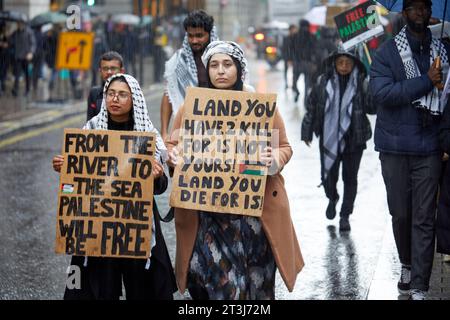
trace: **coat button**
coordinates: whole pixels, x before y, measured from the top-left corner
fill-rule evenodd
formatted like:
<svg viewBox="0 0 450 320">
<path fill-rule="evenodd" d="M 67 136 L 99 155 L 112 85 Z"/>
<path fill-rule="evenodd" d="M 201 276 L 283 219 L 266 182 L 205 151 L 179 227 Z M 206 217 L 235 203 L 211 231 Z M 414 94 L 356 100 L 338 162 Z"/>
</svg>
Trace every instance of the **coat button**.
<svg viewBox="0 0 450 320">
<path fill-rule="evenodd" d="M 277 195 L 277 191 L 273 191 L 273 196 L 276 197 Z"/>
</svg>

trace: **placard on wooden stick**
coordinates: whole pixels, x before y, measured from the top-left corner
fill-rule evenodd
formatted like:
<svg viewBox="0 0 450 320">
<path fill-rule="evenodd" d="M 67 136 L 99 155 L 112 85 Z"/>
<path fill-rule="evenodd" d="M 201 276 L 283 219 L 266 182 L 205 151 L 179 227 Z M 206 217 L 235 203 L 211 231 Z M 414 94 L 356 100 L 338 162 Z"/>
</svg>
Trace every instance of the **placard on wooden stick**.
<svg viewBox="0 0 450 320">
<path fill-rule="evenodd" d="M 170 205 L 174 207 L 224 213 L 229 213 L 253 216 L 261 216 L 262 212 L 267 173 L 267 168 L 260 160 L 260 155 L 264 148 L 271 145 L 273 122 L 276 110 L 276 94 L 262 94 L 225 90 L 218 90 L 199 88 L 188 88 L 184 107 L 185 113 L 182 121 L 179 144 L 180 154 L 177 166 L 174 173 Z"/>
<path fill-rule="evenodd" d="M 149 258 L 150 252 L 153 205 L 153 178 L 152 171 L 155 149 L 155 134 L 146 132 L 98 130 L 65 129 L 63 147 L 64 164 L 61 170 L 56 229 L 56 252 L 74 255 L 131 258 Z"/>
</svg>

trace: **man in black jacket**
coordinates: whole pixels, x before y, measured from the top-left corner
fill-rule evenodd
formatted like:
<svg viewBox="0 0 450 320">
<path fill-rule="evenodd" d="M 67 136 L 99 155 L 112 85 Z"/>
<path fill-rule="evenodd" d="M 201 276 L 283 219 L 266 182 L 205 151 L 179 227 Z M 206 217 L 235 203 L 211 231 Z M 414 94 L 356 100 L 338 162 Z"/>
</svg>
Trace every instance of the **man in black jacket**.
<svg viewBox="0 0 450 320">
<path fill-rule="evenodd" d="M 287 79 L 287 73 L 289 66 L 293 65 L 294 44 L 295 38 L 297 31 L 297 26 L 295 25 L 290 25 L 289 28 L 289 34 L 283 38 L 282 50 L 282 54 L 284 62 L 284 74 L 285 86 L 286 90 L 288 88 Z"/>
<path fill-rule="evenodd" d="M 310 23 L 306 20 L 302 19 L 299 23 L 299 29 L 295 37 L 293 45 L 294 50 L 293 57 L 293 78 L 292 89 L 294 93 L 294 101 L 297 102 L 300 94 L 297 84 L 300 75 L 303 73 L 305 77 L 305 92 L 304 96 L 306 100 L 309 90 L 312 86 L 312 75 L 314 74 L 316 66 L 313 61 L 316 48 L 316 37 L 309 32 Z"/>
<path fill-rule="evenodd" d="M 122 56 L 118 53 L 114 51 L 110 51 L 103 54 L 100 59 L 99 71 L 100 71 L 102 79 L 102 85 L 93 87 L 90 91 L 88 98 L 87 109 L 87 121 L 88 121 L 97 115 L 100 111 L 101 105 L 103 98 L 103 87 L 106 80 L 113 75 L 117 73 L 124 73 L 123 60 Z"/>
<path fill-rule="evenodd" d="M 444 104 L 440 103 L 440 93 L 437 87 L 445 78 L 444 74 L 449 65 L 450 55 L 450 47 L 433 37 L 428 27 L 432 12 L 432 0 L 404 0 L 402 13 L 407 25 L 392 39 L 386 41 L 374 55 L 370 71 L 370 89 L 377 107 L 377 118 L 374 136 L 375 148 L 380 154 L 381 169 L 386 189 L 389 211 L 392 217 L 393 232 L 401 265 L 401 275 L 397 285 L 400 295 L 409 295 L 412 300 L 426 300 L 432 270 L 435 247 L 435 229 L 436 199 L 441 169 L 442 152 L 439 143 L 439 125 Z M 438 64 L 436 59 L 438 52 L 442 63 Z"/>
</svg>

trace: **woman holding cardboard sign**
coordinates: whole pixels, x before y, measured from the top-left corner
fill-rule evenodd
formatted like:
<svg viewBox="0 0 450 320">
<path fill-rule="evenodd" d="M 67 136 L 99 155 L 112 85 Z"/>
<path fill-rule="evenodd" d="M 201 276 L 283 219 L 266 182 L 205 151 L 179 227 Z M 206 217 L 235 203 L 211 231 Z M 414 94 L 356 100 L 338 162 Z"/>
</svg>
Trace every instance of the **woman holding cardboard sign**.
<svg viewBox="0 0 450 320">
<path fill-rule="evenodd" d="M 71 264 L 79 267 L 81 271 L 81 288 L 75 288 L 66 287 L 64 299 L 119 299 L 122 294 L 122 280 L 124 285 L 127 299 L 141 300 L 154 299 L 173 299 L 173 294 L 176 290 L 175 278 L 166 246 L 161 230 L 158 213 L 153 213 L 151 259 L 85 257 L 73 255 Z M 164 174 L 162 163 L 167 159 L 167 151 L 161 137 L 151 122 L 143 93 L 136 79 L 126 74 L 117 74 L 109 78 L 104 87 L 104 97 L 100 112 L 97 116 L 88 121 L 84 129 L 135 131 L 155 132 L 157 137 L 155 154 L 156 160 L 152 165 L 152 174 L 154 178 L 154 194 L 161 194 L 167 189 L 167 178 Z M 53 167 L 56 171 L 60 172 L 64 159 L 61 155 L 53 158 Z"/>
<path fill-rule="evenodd" d="M 260 218 L 242 215 L 217 213 L 175 208 L 175 221 L 177 237 L 176 273 L 179 289 L 183 292 L 187 287 L 193 299 L 275 299 L 275 273 L 277 266 L 289 291 L 293 290 L 297 274 L 301 271 L 304 264 L 290 215 L 288 199 L 280 171 L 289 160 L 292 154 L 292 150 L 287 139 L 281 115 L 276 111 L 273 128 L 280 131 L 278 148 L 266 147 L 259 160 L 269 167 L 277 166 L 277 170 L 267 177 L 262 214 Z M 233 42 L 215 41 L 208 46 L 202 57 L 203 64 L 207 67 L 209 87 L 215 89 L 243 91 L 247 90 L 243 82 L 247 73 L 247 62 L 239 45 Z M 177 166 L 178 145 L 178 130 L 181 126 L 185 107 L 181 107 L 175 118 L 172 133 L 166 142 L 169 152 L 168 164 L 173 167 Z M 274 154 L 280 155 L 275 162 Z"/>
</svg>

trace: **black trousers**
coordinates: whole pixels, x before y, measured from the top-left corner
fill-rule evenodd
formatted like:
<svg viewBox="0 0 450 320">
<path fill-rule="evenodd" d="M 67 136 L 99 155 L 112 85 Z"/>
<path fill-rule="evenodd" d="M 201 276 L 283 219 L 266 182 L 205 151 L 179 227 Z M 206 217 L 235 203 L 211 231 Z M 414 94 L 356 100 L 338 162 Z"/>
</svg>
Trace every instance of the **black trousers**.
<svg viewBox="0 0 450 320">
<path fill-rule="evenodd" d="M 176 281 L 166 244 L 161 230 L 159 214 L 156 205 L 154 205 L 155 229 L 156 246 L 152 250 L 150 269 L 145 269 L 147 259 L 111 258 L 89 257 L 87 266 L 83 265 L 84 261 L 84 257 L 76 256 L 72 256 L 71 266 L 78 266 L 81 276 L 81 288 L 73 288 L 66 285 L 64 300 L 118 300 L 122 295 L 122 281 L 125 288 L 126 296 L 126 300 L 173 300 L 173 293 L 177 290 Z M 166 190 L 167 184 L 167 179 L 160 179 L 155 180 L 155 194 L 160 194 L 160 190 Z"/>
<path fill-rule="evenodd" d="M 336 201 L 340 198 L 337 189 L 337 184 L 339 176 L 339 169 L 342 162 L 342 178 L 344 186 L 343 202 L 341 207 L 340 216 L 349 216 L 353 211 L 354 202 L 356 197 L 358 182 L 357 178 L 363 151 L 363 147 L 352 152 L 345 152 L 339 155 L 331 169 L 326 180 L 324 182 L 323 148 L 321 142 L 321 166 L 322 170 L 321 175 L 325 193 L 328 199 L 332 201 Z"/>
<path fill-rule="evenodd" d="M 312 81 L 313 73 L 311 69 L 310 71 L 310 64 L 307 62 L 294 62 L 293 69 L 293 79 L 292 88 L 294 92 L 294 93 L 298 94 L 299 90 L 297 86 L 297 82 L 301 74 L 303 73 L 305 78 L 305 97 L 309 94 L 309 90 L 312 86 Z"/>
<path fill-rule="evenodd" d="M 122 280 L 124 287 L 127 300 L 173 300 L 174 287 L 171 272 L 157 259 L 151 258 L 151 265 L 149 270 L 145 270 L 146 259 L 109 258 L 89 257 L 87 266 L 83 266 L 85 257 L 73 256 L 71 262 L 71 267 L 77 266 L 81 272 L 81 285 L 80 289 L 66 287 L 64 296 L 64 300 L 119 300 L 122 295 Z"/>
<path fill-rule="evenodd" d="M 17 93 L 19 85 L 19 78 L 22 72 L 23 72 L 25 76 L 26 86 L 26 93 L 28 93 L 30 88 L 30 76 L 28 71 L 29 61 L 25 59 L 14 60 L 14 77 L 15 75 L 14 88 L 15 92 Z"/>
<path fill-rule="evenodd" d="M 388 205 L 392 220 L 393 231 L 400 261 L 403 264 L 411 265 L 411 289 L 428 290 L 434 255 L 434 234 L 437 192 L 441 170 L 441 155 L 419 156 L 398 155 L 385 153 L 380 153 L 380 158 L 383 178 L 386 188 Z"/>
</svg>

